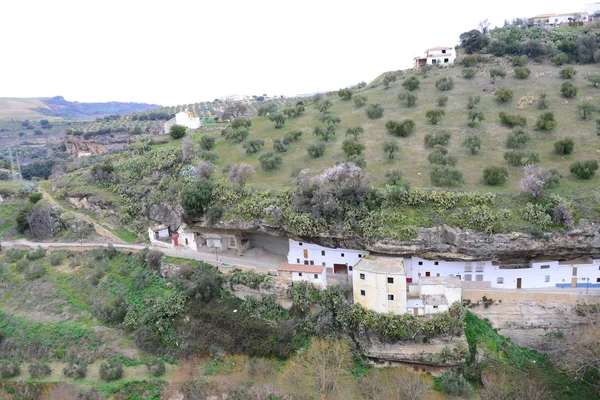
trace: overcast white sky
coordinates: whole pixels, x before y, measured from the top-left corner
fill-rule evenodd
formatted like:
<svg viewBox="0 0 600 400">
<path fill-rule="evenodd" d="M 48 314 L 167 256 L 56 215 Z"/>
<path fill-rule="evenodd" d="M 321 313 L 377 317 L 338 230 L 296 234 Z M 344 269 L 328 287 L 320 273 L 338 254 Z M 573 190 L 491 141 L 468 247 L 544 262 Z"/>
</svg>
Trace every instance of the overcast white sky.
<svg viewBox="0 0 600 400">
<path fill-rule="evenodd" d="M 230 94 L 296 94 L 335 89 L 375 78 L 380 72 L 409 68 L 413 57 L 427 48 L 439 45 L 455 46 L 460 33 L 475 28 L 480 20 L 488 18 L 493 25 L 502 25 L 504 20 L 544 13 L 584 11 L 584 2 L 561 0 L 511 0 L 499 1 L 473 0 L 389 1 L 327 0 L 280 1 L 260 0 L 170 0 L 101 0 L 0 0 L 0 97 L 36 97 L 62 95 L 70 101 L 132 101 L 171 105 L 192 103 Z"/>
</svg>

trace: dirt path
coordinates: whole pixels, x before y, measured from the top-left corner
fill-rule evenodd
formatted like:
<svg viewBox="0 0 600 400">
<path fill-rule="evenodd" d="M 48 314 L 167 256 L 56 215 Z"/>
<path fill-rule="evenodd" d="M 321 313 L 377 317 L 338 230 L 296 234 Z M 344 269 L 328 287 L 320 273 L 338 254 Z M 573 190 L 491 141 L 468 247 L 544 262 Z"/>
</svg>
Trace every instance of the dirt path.
<svg viewBox="0 0 600 400">
<path fill-rule="evenodd" d="M 95 230 L 98 234 L 111 240 L 112 243 L 124 244 L 125 242 L 112 232 L 93 220 L 92 218 L 86 215 L 73 210 L 68 209 L 55 200 L 40 184 L 40 190 L 43 195 L 43 197 L 53 204 L 60 208 L 60 209 L 73 215 L 79 219 L 83 220 L 93 225 Z"/>
</svg>

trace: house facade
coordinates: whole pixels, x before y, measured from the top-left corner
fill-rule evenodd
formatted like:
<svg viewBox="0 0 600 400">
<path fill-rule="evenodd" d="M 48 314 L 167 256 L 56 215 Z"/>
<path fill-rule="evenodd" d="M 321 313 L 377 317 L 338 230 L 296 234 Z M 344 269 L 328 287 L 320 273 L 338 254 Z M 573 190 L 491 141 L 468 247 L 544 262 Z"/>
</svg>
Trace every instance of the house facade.
<svg viewBox="0 0 600 400">
<path fill-rule="evenodd" d="M 327 285 L 327 281 L 325 267 L 316 265 L 290 264 L 285 263 L 278 266 L 277 270 L 278 276 L 288 278 L 292 280 L 292 282 L 298 282 L 302 281 L 311 283 L 321 289 L 324 289 Z"/>
<path fill-rule="evenodd" d="M 558 14 L 543 14 L 537 15 L 528 19 L 532 23 L 535 25 L 546 26 L 556 26 L 569 23 L 575 21 L 587 22 L 591 19 L 589 14 L 586 10 L 581 12 L 568 13 Z"/>
<path fill-rule="evenodd" d="M 169 227 L 162 225 L 158 225 L 156 226 L 148 228 L 148 232 L 149 240 L 151 244 L 159 247 L 169 248 L 173 248 L 172 242 L 172 238 L 171 233 Z"/>
<path fill-rule="evenodd" d="M 418 284 L 418 297 L 423 303 L 423 311 L 425 315 L 429 315 L 448 311 L 451 305 L 456 302 L 462 303 L 462 286 L 459 278 L 423 277 Z M 413 309 L 413 314 L 416 312 Z"/>
<path fill-rule="evenodd" d="M 177 230 L 177 234 L 173 236 L 173 244 L 176 246 L 184 246 L 195 251 L 201 250 L 203 247 L 207 249 L 217 249 L 221 251 L 233 250 L 239 255 L 241 255 L 250 248 L 250 241 L 247 234 L 240 231 L 228 230 L 222 230 L 207 228 L 190 228 L 187 226 L 183 225 Z"/>
<path fill-rule="evenodd" d="M 288 264 L 318 265 L 327 268 L 327 272 L 331 273 L 352 275 L 354 267 L 362 258 L 366 253 L 365 251 L 348 249 L 323 247 L 318 245 L 304 242 L 299 242 L 289 238 Z"/>
<path fill-rule="evenodd" d="M 353 294 L 354 302 L 361 304 L 364 308 L 376 311 L 382 313 L 390 312 L 396 314 L 402 314 L 406 312 L 407 308 L 407 293 L 406 276 L 404 266 L 403 258 L 389 257 L 378 257 L 370 256 L 362 259 L 355 265 L 353 277 Z"/>
<path fill-rule="evenodd" d="M 190 129 L 196 129 L 201 126 L 201 122 L 199 117 L 194 117 L 192 113 L 187 111 L 183 111 L 176 114 L 175 117 L 169 120 L 164 123 L 163 134 L 169 134 L 170 130 L 173 125 L 179 125 L 184 126 Z"/>
<path fill-rule="evenodd" d="M 414 58 L 414 68 L 417 69 L 425 65 L 449 65 L 453 64 L 456 58 L 456 52 L 454 48 L 445 46 L 438 46 L 426 50 L 423 56 L 419 56 Z"/>
</svg>

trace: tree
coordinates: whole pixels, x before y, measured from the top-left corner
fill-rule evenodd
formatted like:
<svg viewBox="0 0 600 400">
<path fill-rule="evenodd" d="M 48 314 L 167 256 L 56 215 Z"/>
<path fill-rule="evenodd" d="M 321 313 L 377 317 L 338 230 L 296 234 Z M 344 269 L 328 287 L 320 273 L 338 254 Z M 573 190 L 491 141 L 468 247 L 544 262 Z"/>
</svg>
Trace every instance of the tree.
<svg viewBox="0 0 600 400">
<path fill-rule="evenodd" d="M 359 386 L 364 399 L 375 400 L 383 399 L 396 400 L 402 399 L 419 400 L 424 399 L 430 389 L 430 385 L 420 374 L 398 368 L 378 369 L 380 368 L 371 368 L 368 373 L 361 380 Z"/>
<path fill-rule="evenodd" d="M 508 176 L 508 171 L 505 167 L 497 166 L 489 166 L 484 169 L 483 174 L 483 179 L 485 184 L 494 186 L 495 185 L 500 185 L 504 184 Z"/>
<path fill-rule="evenodd" d="M 403 83 L 402 82 L 402 87 L 411 92 L 415 91 L 416 90 L 420 87 L 420 81 L 417 77 L 413 76 L 409 77 L 410 78 L 405 79 Z"/>
<path fill-rule="evenodd" d="M 182 138 L 186 135 L 188 129 L 184 126 L 175 124 L 176 125 L 171 126 L 170 131 L 170 135 L 174 140 Z"/>
<path fill-rule="evenodd" d="M 215 138 L 207 135 L 203 135 L 205 136 L 202 136 L 199 143 L 200 143 L 200 148 L 204 150 L 209 151 L 215 146 Z"/>
<path fill-rule="evenodd" d="M 426 147 L 444 146 L 448 145 L 451 137 L 451 133 L 444 131 L 439 132 L 433 132 L 427 133 L 424 138 L 424 143 Z"/>
<path fill-rule="evenodd" d="M 443 374 L 441 378 L 440 386 L 444 392 L 453 396 L 457 396 L 462 398 L 466 398 L 471 397 L 474 391 L 473 387 L 462 374 L 458 374 L 458 375 L 453 372 L 448 371 Z"/>
<path fill-rule="evenodd" d="M 431 124 L 436 125 L 440 122 L 442 118 L 445 114 L 445 111 L 442 109 L 434 109 L 430 110 L 426 110 L 426 117 L 429 121 Z"/>
<path fill-rule="evenodd" d="M 205 179 L 200 179 L 184 188 L 181 194 L 180 203 L 185 213 L 191 216 L 201 216 L 211 203 L 214 189 L 214 184 L 212 181 Z"/>
<path fill-rule="evenodd" d="M 302 132 L 297 130 L 293 130 L 284 134 L 283 141 L 282 139 L 283 144 L 287 145 L 291 143 L 299 141 L 301 136 L 302 136 Z"/>
<path fill-rule="evenodd" d="M 386 183 L 387 185 L 396 186 L 400 185 L 402 182 L 403 174 L 401 170 L 397 169 L 393 170 L 390 170 L 385 172 L 385 176 L 387 179 Z"/>
<path fill-rule="evenodd" d="M 288 148 L 286 144 L 282 142 L 283 141 L 279 139 L 275 139 L 273 143 L 273 150 L 278 153 L 283 153 L 287 152 Z"/>
<path fill-rule="evenodd" d="M 502 124 L 506 126 L 511 128 L 518 127 L 525 127 L 527 123 L 527 121 L 526 117 L 520 115 L 514 114 L 508 114 L 504 112 L 500 112 L 498 115 Z"/>
<path fill-rule="evenodd" d="M 554 113 L 550 111 L 549 111 L 542 113 L 536 122 L 536 127 L 538 130 L 545 131 L 549 131 L 553 130 L 556 126 L 556 121 L 554 117 Z"/>
<path fill-rule="evenodd" d="M 239 128 L 228 132 L 226 135 L 226 138 L 235 142 L 240 143 L 247 139 L 249 135 L 249 133 L 247 129 L 243 128 Z"/>
<path fill-rule="evenodd" d="M 347 88 L 343 89 L 340 89 L 338 92 L 339 97 L 344 100 L 349 100 L 351 99 L 353 95 L 353 91 L 351 89 Z"/>
<path fill-rule="evenodd" d="M 589 101 L 586 101 L 582 102 L 577 105 L 578 109 L 580 112 L 583 120 L 587 120 L 592 114 L 598 111 L 598 107 L 594 104 Z"/>
<path fill-rule="evenodd" d="M 549 108 L 549 103 L 547 99 L 547 94 L 545 93 L 541 93 L 539 98 L 538 101 L 538 110 L 544 110 Z"/>
<path fill-rule="evenodd" d="M 465 79 L 472 79 L 476 74 L 476 70 L 472 68 L 463 68 L 461 72 L 461 76 Z"/>
<path fill-rule="evenodd" d="M 506 76 L 506 71 L 502 69 L 492 68 L 489 72 L 491 80 L 492 78 L 492 83 L 495 84 L 496 78 L 500 77 L 503 78 Z"/>
<path fill-rule="evenodd" d="M 481 147 L 481 139 L 479 135 L 470 135 L 465 138 L 463 142 L 463 146 L 470 150 L 471 154 L 473 155 L 477 154 Z"/>
<path fill-rule="evenodd" d="M 449 166 L 455 166 L 457 162 L 457 158 L 449 153 L 445 147 L 440 146 L 436 146 L 434 150 L 428 155 L 428 160 L 431 164 Z"/>
<path fill-rule="evenodd" d="M 505 103 L 511 101 L 513 97 L 513 91 L 509 89 L 505 88 L 501 88 L 496 90 L 495 95 L 497 100 L 503 103 Z"/>
<path fill-rule="evenodd" d="M 241 163 L 237 164 L 233 164 L 229 170 L 228 177 L 229 181 L 234 184 L 241 188 L 243 188 L 248 180 L 255 174 L 254 168 L 250 165 L 245 163 Z"/>
<path fill-rule="evenodd" d="M 466 108 L 469 110 L 471 110 L 475 108 L 480 104 L 481 98 L 480 96 L 469 96 L 468 101 Z"/>
<path fill-rule="evenodd" d="M 42 160 L 40 161 L 35 161 L 30 164 L 22 166 L 22 178 L 29 180 L 35 177 L 43 179 L 48 179 L 52 172 L 52 168 L 56 162 L 53 160 Z"/>
<path fill-rule="evenodd" d="M 479 30 L 474 29 L 467 32 L 462 33 L 459 37 L 460 43 L 461 48 L 463 48 L 467 54 L 472 54 L 481 51 L 487 44 L 489 40 L 486 35 L 482 34 Z"/>
<path fill-rule="evenodd" d="M 447 105 L 448 99 L 449 99 L 447 95 L 440 95 L 442 96 L 438 96 L 437 101 L 438 106 L 440 107 L 444 107 Z"/>
<path fill-rule="evenodd" d="M 528 61 L 528 57 L 526 55 L 523 55 L 519 56 L 515 56 L 511 58 L 512 65 L 515 67 L 521 67 L 525 66 Z"/>
<path fill-rule="evenodd" d="M 410 108 L 415 106 L 417 104 L 418 96 L 415 94 L 409 92 L 399 93 L 398 98 L 399 100 L 404 102 L 405 106 Z"/>
<path fill-rule="evenodd" d="M 277 105 L 274 103 L 270 103 L 266 104 L 262 104 L 262 105 L 258 107 L 258 116 L 262 117 L 264 116 L 268 116 L 268 115 L 277 111 Z"/>
<path fill-rule="evenodd" d="M 324 126 L 320 125 L 316 126 L 313 132 L 315 136 L 319 137 L 322 141 L 328 142 L 331 137 L 335 135 L 336 131 L 335 127 L 336 126 L 332 125 L 326 127 Z"/>
<path fill-rule="evenodd" d="M 566 98 L 573 98 L 577 95 L 578 91 L 578 87 L 574 85 L 571 82 L 567 81 L 561 85 L 561 94 Z"/>
<path fill-rule="evenodd" d="M 594 88 L 600 87 L 600 74 L 591 74 L 585 77 L 587 78 L 585 78 Z"/>
<path fill-rule="evenodd" d="M 388 88 L 390 84 L 391 83 L 396 81 L 397 80 L 397 76 L 395 73 L 389 72 L 387 74 L 386 72 L 383 78 L 383 83 L 386 89 L 387 88 Z"/>
<path fill-rule="evenodd" d="M 272 114 L 269 116 L 269 120 L 275 123 L 275 129 L 280 129 L 284 126 L 286 119 L 284 115 L 280 113 L 275 113 L 277 114 Z"/>
<path fill-rule="evenodd" d="M 470 127 L 474 127 L 478 125 L 478 123 L 479 123 L 485 119 L 483 111 L 479 109 L 470 109 L 468 113 L 468 120 L 469 118 L 468 126 Z"/>
<path fill-rule="evenodd" d="M 475 55 L 467 55 L 469 56 L 465 56 L 460 60 L 460 64 L 465 67 L 468 68 L 474 67 L 478 64 L 479 60 L 477 56 Z"/>
<path fill-rule="evenodd" d="M 272 152 L 269 152 L 264 154 L 259 157 L 260 164 L 263 171 L 272 171 L 279 168 L 281 165 L 283 160 L 281 156 Z"/>
<path fill-rule="evenodd" d="M 573 66 L 567 66 L 559 71 L 559 74 L 561 78 L 566 79 L 572 79 L 577 73 L 577 72 Z"/>
<path fill-rule="evenodd" d="M 452 89 L 453 89 L 454 85 L 453 79 L 450 77 L 443 77 L 437 80 L 435 85 L 438 90 L 443 91 L 448 91 Z"/>
<path fill-rule="evenodd" d="M 435 186 L 450 187 L 456 187 L 464 183 L 464 178 L 462 172 L 454 167 L 442 165 L 433 164 L 430 174 L 431 183 Z"/>
<path fill-rule="evenodd" d="M 504 158 L 510 165 L 517 166 L 522 166 L 528 164 L 534 164 L 540 162 L 540 157 L 538 153 L 534 152 L 530 152 L 517 150 L 509 150 L 504 153 Z"/>
<path fill-rule="evenodd" d="M 347 129 L 346 134 L 346 136 L 353 136 L 355 141 L 359 140 L 358 139 L 358 136 L 363 134 L 363 128 L 360 126 L 355 126 Z"/>
<path fill-rule="evenodd" d="M 566 155 L 571 154 L 574 148 L 574 142 L 573 140 L 569 138 L 564 138 L 566 139 L 559 140 L 554 143 L 554 150 L 556 154 L 561 155 Z"/>
<path fill-rule="evenodd" d="M 341 121 L 341 119 L 337 116 L 330 114 L 323 114 L 319 119 L 322 123 L 331 124 L 339 124 Z"/>
<path fill-rule="evenodd" d="M 415 124 L 413 120 L 407 119 L 401 122 L 390 120 L 386 123 L 386 128 L 388 132 L 396 136 L 405 137 L 409 136 L 414 132 L 415 128 Z"/>
<path fill-rule="evenodd" d="M 510 134 L 507 138 L 506 143 L 506 147 L 509 149 L 519 149 L 524 147 L 526 143 L 531 139 L 529 135 L 523 128 L 518 128 Z"/>
<path fill-rule="evenodd" d="M 343 141 L 342 145 L 342 149 L 345 154 L 349 157 L 357 155 L 361 155 L 365 147 L 364 145 L 353 140 L 348 139 Z"/>
<path fill-rule="evenodd" d="M 384 153 L 385 153 L 390 160 L 395 158 L 395 153 L 399 152 L 399 147 L 396 141 L 392 140 L 388 140 L 383 143 L 382 149 Z"/>
<path fill-rule="evenodd" d="M 569 58 L 567 54 L 563 53 L 559 53 L 552 56 L 551 60 L 555 65 L 560 66 L 568 62 Z"/>
<path fill-rule="evenodd" d="M 322 156 L 324 154 L 325 150 L 325 146 L 322 142 L 318 144 L 314 144 L 309 146 L 307 149 L 308 156 L 311 158 L 318 158 Z"/>
<path fill-rule="evenodd" d="M 329 99 L 325 99 L 317 102 L 315 106 L 321 113 L 326 113 L 333 104 Z"/>
<path fill-rule="evenodd" d="M 578 177 L 582 179 L 591 179 L 595 175 L 595 171 L 599 169 L 598 160 L 587 160 L 585 161 L 578 161 L 570 165 L 570 172 Z"/>
<path fill-rule="evenodd" d="M 369 104 L 366 109 L 365 111 L 369 119 L 377 119 L 382 117 L 384 112 L 384 111 L 383 107 L 379 104 Z"/>
<path fill-rule="evenodd" d="M 201 179 L 210 179 L 215 172 L 216 170 L 216 165 L 212 162 L 208 160 L 205 160 L 200 163 L 196 166 L 195 171 L 196 176 L 200 178 Z"/>
<path fill-rule="evenodd" d="M 525 67 L 515 67 L 514 69 L 515 77 L 518 79 L 526 79 L 530 76 L 531 72 L 531 70 Z"/>
<path fill-rule="evenodd" d="M 549 171 L 541 168 L 534 164 L 527 164 L 524 168 L 524 178 L 520 182 L 522 192 L 531 195 L 534 199 L 538 199 L 543 194 L 543 190 L 546 188 L 551 175 Z"/>
<path fill-rule="evenodd" d="M 229 102 L 225 107 L 222 119 L 225 120 L 232 118 L 237 118 L 246 113 L 247 109 L 247 107 L 241 102 Z"/>
<path fill-rule="evenodd" d="M 232 129 L 245 128 L 250 128 L 252 125 L 251 119 L 240 117 L 239 118 L 235 118 L 231 123 L 231 125 L 230 125 Z"/>
<path fill-rule="evenodd" d="M 264 145 L 264 140 L 260 139 L 255 139 L 247 142 L 242 146 L 245 150 L 247 155 L 249 155 L 257 153 Z"/>
<path fill-rule="evenodd" d="M 598 48 L 598 41 L 597 37 L 595 33 L 589 33 L 579 37 L 578 43 L 579 47 L 579 61 L 581 64 L 590 63 L 594 62 L 594 56 Z"/>
<path fill-rule="evenodd" d="M 353 96 L 353 100 L 356 107 L 360 107 L 364 106 L 367 102 L 368 100 L 367 96 L 363 95 L 355 95 L 357 96 Z"/>
</svg>

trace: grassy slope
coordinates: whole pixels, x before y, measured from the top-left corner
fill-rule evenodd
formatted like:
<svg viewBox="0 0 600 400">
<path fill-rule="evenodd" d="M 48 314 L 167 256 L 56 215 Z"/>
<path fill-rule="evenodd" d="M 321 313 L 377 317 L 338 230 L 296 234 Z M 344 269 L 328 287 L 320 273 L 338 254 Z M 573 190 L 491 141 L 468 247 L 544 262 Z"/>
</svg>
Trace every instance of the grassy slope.
<svg viewBox="0 0 600 400">
<path fill-rule="evenodd" d="M 542 159 L 541 166 L 547 168 L 558 168 L 565 177 L 561 185 L 564 190 L 597 184 L 597 178 L 590 181 L 581 181 L 570 175 L 568 169 L 572 161 L 597 158 L 600 151 L 600 141 L 596 138 L 594 120 L 583 121 L 578 117 L 576 104 L 585 98 L 597 102 L 600 91 L 588 86 L 584 78 L 586 74 L 596 72 L 596 66 L 576 66 L 578 73 L 573 82 L 580 87 L 579 95 L 570 101 L 561 97 L 560 86 L 563 81 L 558 75 L 559 68 L 547 63 L 527 65 L 533 72 L 528 80 L 519 80 L 514 77 L 511 66 L 507 66 L 507 77 L 491 85 L 487 70 L 491 65 L 480 65 L 477 76 L 471 80 L 460 78 L 461 68 L 457 67 L 431 71 L 416 92 L 419 98 L 417 106 L 413 108 L 404 107 L 396 96 L 403 91 L 401 78 L 387 89 L 381 85 L 355 92 L 368 96 L 368 103 L 381 103 L 386 110 L 382 119 L 368 120 L 363 108 L 355 108 L 353 101 L 341 101 L 337 96 L 331 97 L 335 104 L 329 111 L 343 119 L 338 134 L 328 145 L 324 157 L 314 160 L 307 157 L 306 148 L 319 140 L 311 133 L 318 122 L 319 113 L 310 105 L 303 116 L 287 121 L 283 129 L 275 130 L 272 123 L 265 117 L 252 118 L 253 125 L 249 139 L 265 139 L 265 147 L 258 153 L 247 157 L 241 145 L 218 139 L 215 151 L 220 157 L 218 163 L 220 167 L 237 162 L 248 162 L 260 172 L 259 155 L 271 150 L 273 140 L 292 130 L 302 130 L 304 134 L 300 142 L 291 145 L 284 157 L 284 165 L 280 170 L 272 173 L 258 172 L 251 184 L 261 188 L 274 188 L 288 186 L 291 182 L 290 173 L 297 168 L 308 168 L 313 174 L 346 159 L 341 147 L 347 127 L 359 125 L 366 131 L 360 141 L 366 146 L 365 155 L 368 170 L 376 177 L 376 184 L 383 184 L 385 171 L 394 168 L 402 169 L 406 178 L 416 187 L 430 187 L 428 156 L 429 150 L 422 144 L 425 133 L 448 129 L 453 134 L 449 148 L 450 152 L 459 158 L 458 166 L 465 174 L 464 189 L 474 189 L 517 192 L 522 174 L 521 167 L 509 167 L 510 174 L 508 182 L 501 188 L 492 188 L 481 183 L 482 170 L 489 165 L 507 165 L 503 158 L 505 140 L 511 129 L 501 126 L 498 116 L 499 111 L 517 112 L 527 117 L 532 139 L 525 149 L 539 152 Z M 393 137 L 384 129 L 388 119 L 401 120 L 405 118 L 413 119 L 417 124 L 416 133 L 408 138 L 398 138 L 401 150 L 395 161 L 390 162 L 384 158 L 381 148 L 384 141 Z M 545 91 L 559 125 L 553 133 L 535 132 L 533 128 L 540 113 L 535 103 L 521 110 L 516 106 L 522 96 L 536 96 Z M 467 99 L 473 95 L 480 95 L 482 108 L 486 119 L 479 128 L 467 128 Z M 428 125 L 424 111 L 437 107 L 436 98 L 443 93 L 449 96 L 445 117 L 439 126 Z M 576 143 L 574 154 L 564 157 L 553 155 L 553 141 L 566 137 L 573 137 Z M 464 137 L 479 132 L 483 139 L 482 151 L 477 156 L 471 156 L 461 144 Z M 505 87 L 514 90 L 514 100 L 508 104 L 499 104 L 492 93 L 495 88 Z M 452 76 L 455 82 L 454 90 L 440 93 L 435 87 L 436 80 L 444 76 Z M 180 145 L 177 141 L 162 146 Z M 415 72 L 409 71 L 407 77 Z"/>
<path fill-rule="evenodd" d="M 8 119 L 12 118 L 25 119 L 52 119 L 52 117 L 47 117 L 33 109 L 40 108 L 50 108 L 40 100 L 35 98 L 0 98 L 0 119 Z"/>
</svg>

